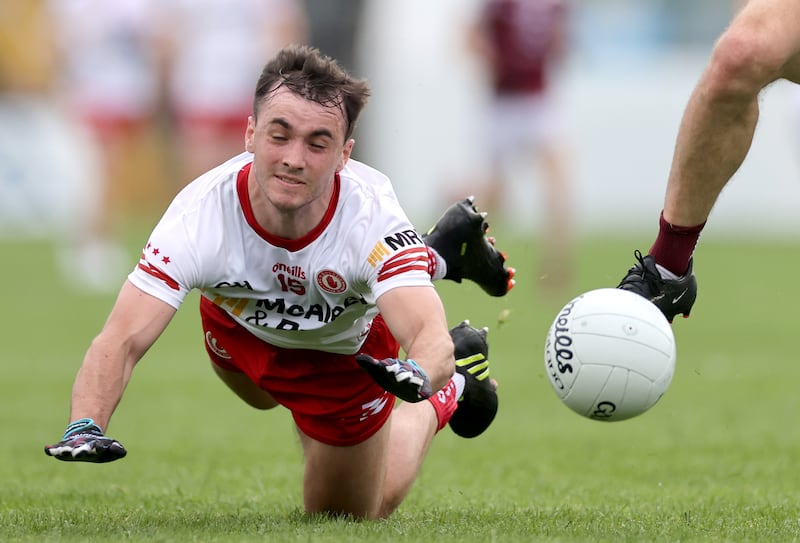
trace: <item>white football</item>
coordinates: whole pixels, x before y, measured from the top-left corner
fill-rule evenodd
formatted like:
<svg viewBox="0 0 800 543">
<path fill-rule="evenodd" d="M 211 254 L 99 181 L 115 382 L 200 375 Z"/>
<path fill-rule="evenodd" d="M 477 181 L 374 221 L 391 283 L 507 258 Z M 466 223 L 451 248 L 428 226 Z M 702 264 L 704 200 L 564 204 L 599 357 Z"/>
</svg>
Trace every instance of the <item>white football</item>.
<svg viewBox="0 0 800 543">
<path fill-rule="evenodd" d="M 544 357 L 545 367 L 551 385 L 562 402 L 575 412 L 590 419 L 602 421 L 620 421 L 642 414 L 656 404 L 670 384 L 675 370 L 676 347 L 671 325 L 655 305 L 640 295 L 615 288 L 603 288 L 586 292 L 567 303 L 555 318 L 547 334 Z"/>
</svg>

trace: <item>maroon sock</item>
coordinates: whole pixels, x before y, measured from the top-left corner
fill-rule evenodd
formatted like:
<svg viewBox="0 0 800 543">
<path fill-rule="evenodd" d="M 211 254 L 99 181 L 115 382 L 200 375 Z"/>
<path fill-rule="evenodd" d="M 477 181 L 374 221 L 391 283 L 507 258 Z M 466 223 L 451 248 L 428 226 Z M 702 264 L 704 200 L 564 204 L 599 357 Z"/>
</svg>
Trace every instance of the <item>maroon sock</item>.
<svg viewBox="0 0 800 543">
<path fill-rule="evenodd" d="M 705 226 L 705 222 L 692 226 L 679 226 L 670 224 L 664 219 L 662 210 L 659 220 L 659 233 L 649 252 L 653 257 L 656 263 L 679 276 L 683 275 L 688 271 L 689 261 L 695 248 L 701 232 Z"/>
</svg>

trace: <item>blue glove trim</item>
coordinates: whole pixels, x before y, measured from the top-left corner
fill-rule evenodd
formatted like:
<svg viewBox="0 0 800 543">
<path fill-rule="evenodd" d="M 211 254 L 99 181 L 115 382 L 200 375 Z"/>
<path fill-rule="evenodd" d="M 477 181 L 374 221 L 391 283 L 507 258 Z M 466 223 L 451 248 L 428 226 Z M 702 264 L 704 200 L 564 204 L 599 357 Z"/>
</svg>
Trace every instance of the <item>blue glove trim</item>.
<svg viewBox="0 0 800 543">
<path fill-rule="evenodd" d="M 83 433 L 91 433 L 99 435 L 103 435 L 103 430 L 90 418 L 84 418 L 71 422 L 66 428 L 62 440 L 66 440 L 73 435 Z"/>
</svg>

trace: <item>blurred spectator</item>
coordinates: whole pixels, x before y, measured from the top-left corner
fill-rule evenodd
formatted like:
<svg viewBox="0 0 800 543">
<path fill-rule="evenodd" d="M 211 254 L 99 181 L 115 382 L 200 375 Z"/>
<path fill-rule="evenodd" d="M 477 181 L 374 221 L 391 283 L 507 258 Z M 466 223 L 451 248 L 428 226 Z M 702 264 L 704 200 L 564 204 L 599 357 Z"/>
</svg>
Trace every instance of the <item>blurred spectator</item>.
<svg viewBox="0 0 800 543">
<path fill-rule="evenodd" d="M 173 172 L 183 185 L 202 173 L 244 150 L 244 136 L 248 117 L 252 112 L 253 80 L 257 78 L 267 60 L 282 46 L 292 43 L 305 43 L 308 34 L 306 13 L 302 0 L 163 0 L 159 5 L 166 11 L 170 38 L 166 58 L 167 84 L 171 110 L 175 123 L 175 148 L 179 163 L 179 171 Z"/>
<path fill-rule="evenodd" d="M 159 28 L 155 17 L 157 0 L 50 0 L 49 5 L 56 49 L 58 73 L 57 89 L 64 111 L 85 127 L 98 152 L 100 177 L 96 202 L 86 218 L 88 226 L 74 251 L 65 253 L 61 263 L 79 283 L 96 290 L 114 290 L 130 261 L 115 239 L 115 227 L 120 218 L 132 212 L 136 200 L 147 201 L 162 184 L 154 138 L 160 95 L 159 68 Z"/>
<path fill-rule="evenodd" d="M 542 285 L 547 289 L 561 290 L 570 284 L 572 272 L 573 234 L 571 182 L 562 145 L 561 127 L 552 94 L 551 74 L 564 57 L 566 41 L 567 6 L 564 0 L 486 0 L 471 37 L 472 46 L 485 61 L 492 92 L 489 126 L 486 131 L 491 159 L 491 177 L 488 184 L 476 190 L 477 202 L 496 217 L 501 216 L 500 210 L 507 202 L 506 186 L 509 179 L 514 177 L 516 167 L 527 175 L 530 167 L 538 161 L 544 201 L 540 208 L 545 216 L 542 235 L 541 276 Z"/>
</svg>

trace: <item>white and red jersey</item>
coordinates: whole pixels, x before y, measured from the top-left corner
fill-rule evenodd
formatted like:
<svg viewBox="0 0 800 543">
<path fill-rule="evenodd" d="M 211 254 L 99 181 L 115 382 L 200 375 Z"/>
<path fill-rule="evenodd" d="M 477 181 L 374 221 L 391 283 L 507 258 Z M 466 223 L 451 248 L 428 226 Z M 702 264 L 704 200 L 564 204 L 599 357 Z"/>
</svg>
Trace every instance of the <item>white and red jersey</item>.
<svg viewBox="0 0 800 543">
<path fill-rule="evenodd" d="M 198 178 L 177 195 L 151 234 L 137 267 L 127 278 L 139 288 L 178 309 L 188 292 L 195 288 L 256 336 L 277 347 L 313 349 L 342 354 L 354 354 L 362 344 L 377 313 L 376 300 L 380 295 L 397 286 L 431 286 L 426 247 L 399 204 L 388 177 L 352 158 L 338 175 L 329 208 L 321 223 L 302 239 L 286 240 L 269 234 L 255 222 L 246 183 L 253 155 L 244 152 Z"/>
</svg>

